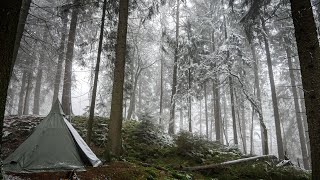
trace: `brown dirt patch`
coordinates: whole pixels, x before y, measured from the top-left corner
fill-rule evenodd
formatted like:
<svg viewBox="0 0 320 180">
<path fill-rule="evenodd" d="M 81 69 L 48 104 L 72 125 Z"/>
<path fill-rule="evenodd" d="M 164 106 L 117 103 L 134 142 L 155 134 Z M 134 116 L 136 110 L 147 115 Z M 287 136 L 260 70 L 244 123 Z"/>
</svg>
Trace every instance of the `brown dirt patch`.
<svg viewBox="0 0 320 180">
<path fill-rule="evenodd" d="M 113 163 L 99 167 L 96 168 L 90 167 L 87 168 L 86 171 L 80 172 L 76 172 L 77 177 L 81 179 L 82 180 L 94 180 L 92 179 L 101 180 L 127 180 L 146 179 L 146 173 L 137 166 L 134 164 L 126 162 L 113 162 Z M 17 174 L 13 174 L 15 173 L 9 174 L 12 178 L 17 177 L 23 179 L 42 180 L 46 179 L 47 180 L 54 180 L 67 179 L 71 176 L 71 172 L 45 172 L 43 173 L 39 173 Z"/>
</svg>

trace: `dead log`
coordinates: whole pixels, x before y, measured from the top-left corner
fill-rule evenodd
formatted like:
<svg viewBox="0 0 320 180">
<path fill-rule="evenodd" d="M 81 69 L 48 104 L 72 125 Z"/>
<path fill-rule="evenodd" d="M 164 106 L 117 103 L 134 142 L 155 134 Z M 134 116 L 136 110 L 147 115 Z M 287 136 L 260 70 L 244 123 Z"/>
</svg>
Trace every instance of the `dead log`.
<svg viewBox="0 0 320 180">
<path fill-rule="evenodd" d="M 236 160 L 228 161 L 220 163 L 214 164 L 205 165 L 201 166 L 185 167 L 181 170 L 188 171 L 197 171 L 201 170 L 212 169 L 226 166 L 239 164 L 242 163 L 252 161 L 272 160 L 278 160 L 278 158 L 276 156 L 272 155 L 262 155 L 264 156 L 260 156 L 245 158 Z"/>
</svg>

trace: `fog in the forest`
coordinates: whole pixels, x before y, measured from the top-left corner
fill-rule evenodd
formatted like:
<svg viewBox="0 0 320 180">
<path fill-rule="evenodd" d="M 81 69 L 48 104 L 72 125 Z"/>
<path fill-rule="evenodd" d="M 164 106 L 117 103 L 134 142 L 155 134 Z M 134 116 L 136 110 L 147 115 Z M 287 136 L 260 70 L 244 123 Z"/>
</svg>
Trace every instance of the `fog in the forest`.
<svg viewBox="0 0 320 180">
<path fill-rule="evenodd" d="M 310 145 L 306 112 L 298 52 L 290 2 L 281 0 L 263 1 L 225 0 L 130 0 L 127 27 L 126 45 L 121 54 L 125 56 L 124 73 L 124 82 L 116 87 L 123 87 L 123 102 L 116 102 L 122 110 L 123 122 L 131 120 L 140 121 L 146 117 L 150 117 L 153 123 L 161 126 L 164 133 L 172 135 L 186 130 L 209 140 L 240 149 L 241 153 L 251 155 L 275 155 L 281 158 L 289 158 L 292 162 L 308 169 L 310 164 Z M 53 102 L 58 98 L 61 102 L 66 115 L 72 119 L 77 116 L 99 116 L 105 118 L 113 117 L 111 110 L 113 98 L 121 97 L 119 92 L 112 84 L 121 79 L 117 67 L 118 56 L 116 52 L 119 41 L 119 1 L 106 0 L 104 28 L 101 24 L 103 2 L 86 0 L 61 0 L 57 1 L 41 0 L 23 0 L 30 5 L 25 21 L 23 32 L 8 91 L 5 116 L 19 115 L 46 116 L 50 111 Z M 313 12 L 316 25 L 319 26 L 319 4 L 314 1 Z M 95 108 L 90 111 L 93 96 Z M 97 66 L 97 56 L 100 61 Z"/>
</svg>

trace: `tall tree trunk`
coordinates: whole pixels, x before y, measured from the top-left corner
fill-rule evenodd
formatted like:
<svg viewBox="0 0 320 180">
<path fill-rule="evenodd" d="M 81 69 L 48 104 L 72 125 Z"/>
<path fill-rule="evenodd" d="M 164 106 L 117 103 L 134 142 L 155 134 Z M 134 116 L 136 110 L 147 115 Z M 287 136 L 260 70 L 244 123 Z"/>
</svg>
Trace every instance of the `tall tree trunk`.
<svg viewBox="0 0 320 180">
<path fill-rule="evenodd" d="M 61 17 L 63 25 L 61 32 L 61 37 L 60 41 L 59 50 L 58 62 L 55 76 L 54 85 L 54 90 L 52 104 L 58 99 L 60 89 L 61 79 L 62 74 L 64 57 L 65 49 L 65 42 L 67 31 L 68 17 L 68 11 L 64 9 L 63 9 L 61 13 Z"/>
<path fill-rule="evenodd" d="M 71 104 L 71 95 L 72 75 L 72 63 L 74 47 L 76 31 L 79 9 L 79 0 L 74 0 L 72 5 L 74 5 L 71 17 L 70 27 L 69 31 L 67 47 L 66 56 L 65 66 L 64 81 L 63 86 L 62 101 L 62 105 L 64 112 L 66 115 L 70 115 L 72 113 Z"/>
<path fill-rule="evenodd" d="M 220 101 L 220 93 L 219 86 L 220 82 L 219 81 L 219 77 L 218 73 L 216 73 L 214 74 L 213 85 L 213 92 L 214 100 L 213 105 L 214 103 L 214 111 L 215 127 L 216 141 L 223 143 L 223 139 L 221 130 L 222 128 L 221 124 Z M 215 40 L 214 31 L 212 31 L 211 34 L 211 46 L 212 44 L 211 50 L 213 54 L 215 51 Z M 216 67 L 216 64 L 213 66 Z"/>
<path fill-rule="evenodd" d="M 23 33 L 27 18 L 28 14 L 30 8 L 31 0 L 20 0 L 22 1 L 21 10 L 19 16 L 19 21 L 16 33 L 16 38 L 14 44 L 13 56 L 12 61 L 13 59 L 13 64 L 15 64 L 20 46 L 20 43 Z M 11 69 L 12 67 L 11 72 L 13 71 L 13 67 L 12 65 Z"/>
<path fill-rule="evenodd" d="M 192 54 L 190 46 L 188 46 L 188 56 L 187 54 L 188 62 L 188 114 L 189 130 L 189 132 L 191 128 L 192 130 L 192 106 L 191 101 L 192 103 L 191 88 L 192 81 L 191 78 L 191 74 L 192 58 Z M 187 22 L 187 33 L 188 41 L 191 42 L 191 24 L 188 20 Z"/>
<path fill-rule="evenodd" d="M 131 94 L 129 107 L 128 112 L 127 118 L 128 120 L 132 118 L 131 117 L 133 113 L 135 110 L 136 95 L 136 91 L 138 83 L 138 80 L 142 70 L 140 69 L 139 69 L 134 76 L 133 88 Z"/>
<path fill-rule="evenodd" d="M 243 101 L 242 100 L 240 104 L 241 110 L 241 121 L 242 137 L 243 143 L 244 153 L 247 154 L 247 141 L 246 136 L 247 138 L 246 128 L 247 130 L 246 125 L 245 106 Z"/>
<path fill-rule="evenodd" d="M 142 106 L 142 87 L 143 89 L 142 84 L 142 76 L 139 81 L 139 85 L 138 96 L 138 101 L 139 99 L 138 104 L 138 110 L 137 110 L 139 114 L 141 112 Z"/>
<path fill-rule="evenodd" d="M 96 95 L 97 93 L 98 80 L 100 65 L 101 56 L 102 48 L 104 27 L 105 19 L 106 3 L 107 5 L 106 0 L 104 0 L 103 3 L 102 16 L 101 20 L 100 33 L 98 49 L 97 60 L 95 70 L 94 81 L 92 93 L 90 109 L 89 117 L 87 125 L 87 133 L 86 140 L 89 146 L 91 144 L 92 134 L 93 123 L 95 110 Z"/>
<path fill-rule="evenodd" d="M 108 138 L 109 138 L 108 148 L 109 152 L 112 156 L 119 157 L 121 156 L 122 140 L 121 135 L 122 123 L 123 89 L 124 79 L 126 51 L 127 28 L 128 20 L 128 8 L 129 0 L 120 0 L 119 19 L 117 34 L 116 57 L 114 73 L 114 79 L 112 92 L 111 113 L 110 117 L 109 134 Z"/>
<path fill-rule="evenodd" d="M 234 144 L 237 145 L 238 145 L 237 129 L 236 124 L 236 119 L 235 110 L 234 103 L 235 105 L 234 94 L 233 79 L 231 75 L 229 75 L 229 86 L 230 90 L 231 106 L 232 117 L 233 127 L 233 132 Z M 228 35 L 227 30 L 227 25 L 226 18 L 224 15 L 223 20 L 224 18 L 224 37 L 227 42 Z M 227 59 L 226 59 L 228 62 L 230 54 L 228 50 L 227 53 Z M 228 65 L 228 70 L 231 71 L 232 67 L 231 68 L 231 64 Z"/>
<path fill-rule="evenodd" d="M 163 33 L 164 33 L 162 29 L 160 49 L 161 58 L 160 59 L 160 94 L 159 109 L 160 107 L 159 112 L 159 124 L 162 125 L 162 121 L 163 107 L 163 62 L 164 60 L 162 47 L 163 45 Z M 163 28 L 163 24 L 161 20 L 161 28 Z"/>
<path fill-rule="evenodd" d="M 30 104 L 30 97 L 33 86 L 32 84 L 33 78 L 33 73 L 32 68 L 33 70 L 32 64 L 33 64 L 32 62 L 31 67 L 28 73 L 26 92 L 25 98 L 24 100 L 24 104 L 23 115 L 27 115 L 29 114 Z"/>
<path fill-rule="evenodd" d="M 263 114 L 261 98 L 261 92 L 259 78 L 260 80 L 259 75 L 258 60 L 256 56 L 255 46 L 254 45 L 252 41 L 250 45 L 251 46 L 251 50 L 254 62 L 254 67 L 255 87 L 257 95 L 258 104 L 260 113 L 259 114 L 260 127 L 261 135 L 260 133 L 261 138 L 262 148 L 262 154 L 265 155 L 269 154 L 268 145 L 268 141 L 267 143 L 268 138 L 267 131 L 263 118 Z"/>
<path fill-rule="evenodd" d="M 200 103 L 199 108 L 199 120 L 200 132 L 200 136 L 202 136 L 202 107 L 201 98 L 199 102 Z"/>
<path fill-rule="evenodd" d="M 1 156 L 2 139 L 3 129 L 3 122 L 5 111 L 6 100 L 7 96 L 7 92 L 14 64 L 13 61 L 13 56 L 14 48 L 16 37 L 20 11 L 21 7 L 21 0 L 2 0 L 0 3 L 0 43 L 1 56 L 0 57 L 1 66 L 0 67 L 0 98 L 0 158 Z"/>
<path fill-rule="evenodd" d="M 242 119 L 240 117 L 240 112 L 241 106 L 239 102 L 239 97 L 237 93 L 237 91 L 234 92 L 235 96 L 235 106 L 237 107 L 236 110 L 237 117 L 238 121 L 238 126 L 240 138 L 242 142 L 243 150 L 244 154 L 246 154 L 246 147 L 244 143 L 244 139 L 243 134 L 241 123 Z"/>
<path fill-rule="evenodd" d="M 229 85 L 230 91 L 231 103 L 230 101 L 231 105 L 232 117 L 233 130 L 233 134 L 234 144 L 237 145 L 238 145 L 237 129 L 236 124 L 236 120 L 235 109 L 234 105 L 235 107 L 234 93 L 233 80 L 231 75 L 229 75 Z M 229 68 L 230 70 L 232 69 L 230 68 Z"/>
<path fill-rule="evenodd" d="M 253 135 L 254 127 L 254 120 L 253 122 L 254 118 L 254 108 L 252 105 L 252 114 L 251 121 L 250 136 L 250 155 L 253 155 L 254 153 L 254 140 L 253 136 L 254 134 Z"/>
<path fill-rule="evenodd" d="M 290 49 L 288 46 L 292 43 L 290 43 L 288 38 L 286 36 L 284 39 L 284 47 L 287 55 L 289 71 L 290 73 L 290 77 L 292 89 L 293 96 L 294 98 L 295 112 L 298 128 L 299 135 L 300 141 L 301 150 L 303 159 L 304 168 L 306 169 L 310 169 L 308 158 L 307 150 L 306 145 L 305 135 L 304 131 L 303 124 L 300 112 L 300 106 L 299 104 L 297 91 L 295 79 L 293 71 L 292 59 L 291 58 L 292 54 Z"/>
<path fill-rule="evenodd" d="M 208 118 L 207 103 L 207 92 L 206 88 L 207 90 L 206 82 L 204 82 L 204 88 L 203 86 L 204 90 L 205 105 L 205 115 L 206 129 L 206 136 L 208 140 L 209 138 L 209 125 Z"/>
<path fill-rule="evenodd" d="M 46 50 L 45 46 L 41 46 L 44 47 L 41 51 L 40 54 L 39 62 L 38 67 L 38 71 L 36 77 L 36 81 L 34 93 L 33 111 L 33 114 L 38 115 L 39 115 L 40 107 L 40 94 L 42 82 L 43 71 L 44 63 L 46 56 Z M 48 31 L 47 26 L 44 30 L 43 39 L 44 42 L 46 42 L 48 38 Z"/>
<path fill-rule="evenodd" d="M 276 131 L 277 142 L 278 154 L 280 159 L 284 159 L 284 154 L 282 138 L 281 131 L 280 119 L 278 105 L 274 80 L 272 64 L 270 51 L 269 46 L 269 42 L 265 33 L 263 33 L 263 36 L 265 47 L 267 59 L 268 70 L 270 83 L 271 89 L 272 100 L 273 104 L 274 116 Z M 265 24 L 265 20 L 261 18 L 262 26 L 264 32 L 267 32 Z"/>
<path fill-rule="evenodd" d="M 24 105 L 24 99 L 26 87 L 27 77 L 27 71 L 25 70 L 23 70 L 22 80 L 22 84 L 21 84 L 19 96 L 18 107 L 18 114 L 20 117 L 23 113 Z"/>
<path fill-rule="evenodd" d="M 191 89 L 191 72 L 190 68 L 189 68 L 188 69 L 188 88 L 189 92 L 188 97 L 188 118 L 189 130 L 191 133 L 192 129 L 192 103 L 191 105 L 192 101 L 192 98 L 190 93 Z M 190 57 L 189 59 L 189 67 L 190 67 Z"/>
<path fill-rule="evenodd" d="M 301 107 L 301 115 L 303 120 L 305 135 L 307 148 L 308 160 L 310 164 L 311 161 L 311 151 L 309 135 L 308 129 L 308 125 L 306 113 L 305 102 L 303 92 L 302 90 L 299 90 L 300 103 Z"/>
<path fill-rule="evenodd" d="M 223 95 L 223 100 L 222 98 L 223 106 L 223 111 L 224 113 L 223 120 L 224 118 L 223 122 L 224 126 L 224 131 L 226 143 L 227 146 L 229 146 L 228 131 L 228 120 L 227 120 L 228 118 L 226 105 L 227 101 L 226 96 L 226 92 L 224 92 Z"/>
<path fill-rule="evenodd" d="M 180 132 L 183 131 L 183 124 L 184 124 L 183 120 L 184 122 L 183 117 L 183 109 L 181 108 L 179 109 L 180 113 L 180 122 L 179 126 L 180 128 Z"/>
<path fill-rule="evenodd" d="M 169 126 L 168 133 L 171 135 L 173 135 L 175 131 L 175 99 L 177 80 L 177 73 L 178 53 L 178 49 L 179 41 L 178 43 L 179 33 L 179 16 L 180 0 L 177 0 L 176 17 L 176 39 L 174 57 L 173 75 L 172 88 L 171 100 L 170 105 L 171 103 L 170 112 Z M 193 132 L 192 131 L 191 127 L 189 122 L 189 132 Z"/>
</svg>

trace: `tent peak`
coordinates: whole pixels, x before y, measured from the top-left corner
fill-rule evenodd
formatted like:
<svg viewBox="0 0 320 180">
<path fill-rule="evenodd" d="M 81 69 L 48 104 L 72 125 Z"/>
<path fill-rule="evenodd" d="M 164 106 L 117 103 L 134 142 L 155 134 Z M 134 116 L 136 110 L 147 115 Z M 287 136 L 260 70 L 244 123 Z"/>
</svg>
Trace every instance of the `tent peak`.
<svg viewBox="0 0 320 180">
<path fill-rule="evenodd" d="M 64 114 L 61 103 L 60 102 L 58 98 L 57 98 L 55 102 L 52 106 L 50 113 L 56 113 L 64 115 Z"/>
</svg>

